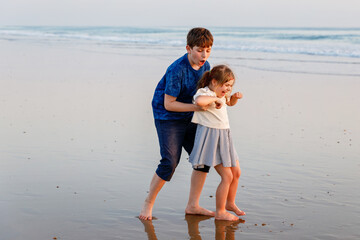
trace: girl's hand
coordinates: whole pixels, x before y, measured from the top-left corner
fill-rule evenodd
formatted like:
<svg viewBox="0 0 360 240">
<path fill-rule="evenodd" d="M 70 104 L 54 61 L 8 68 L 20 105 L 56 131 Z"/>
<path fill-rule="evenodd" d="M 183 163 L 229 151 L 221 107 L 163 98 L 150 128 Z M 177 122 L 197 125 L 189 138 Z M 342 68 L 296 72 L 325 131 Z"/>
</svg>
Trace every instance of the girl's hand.
<svg viewBox="0 0 360 240">
<path fill-rule="evenodd" d="M 216 109 L 220 109 L 221 108 L 223 104 L 222 102 L 223 101 L 217 100 L 214 102 L 215 104 Z"/>
<path fill-rule="evenodd" d="M 194 111 L 207 111 L 209 107 L 209 105 L 203 106 L 194 105 L 198 108 Z"/>
<path fill-rule="evenodd" d="M 237 99 L 241 99 L 243 96 L 241 92 L 237 92 L 232 95 L 232 96 L 236 98 Z"/>
</svg>

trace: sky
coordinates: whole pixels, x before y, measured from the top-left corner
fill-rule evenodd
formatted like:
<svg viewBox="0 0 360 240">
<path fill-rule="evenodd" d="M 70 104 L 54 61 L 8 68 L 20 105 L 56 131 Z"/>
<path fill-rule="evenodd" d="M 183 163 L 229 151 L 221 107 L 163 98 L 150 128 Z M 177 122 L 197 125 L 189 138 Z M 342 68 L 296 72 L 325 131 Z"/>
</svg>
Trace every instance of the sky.
<svg viewBox="0 0 360 240">
<path fill-rule="evenodd" d="M 271 27 L 360 27 L 360 0 L 205 0 L 180 0 L 176 1 L 168 0 L 0 0 L 0 26 L 15 25 L 78 26 L 137 26 L 141 27 L 152 26 L 214 26 Z"/>
</svg>

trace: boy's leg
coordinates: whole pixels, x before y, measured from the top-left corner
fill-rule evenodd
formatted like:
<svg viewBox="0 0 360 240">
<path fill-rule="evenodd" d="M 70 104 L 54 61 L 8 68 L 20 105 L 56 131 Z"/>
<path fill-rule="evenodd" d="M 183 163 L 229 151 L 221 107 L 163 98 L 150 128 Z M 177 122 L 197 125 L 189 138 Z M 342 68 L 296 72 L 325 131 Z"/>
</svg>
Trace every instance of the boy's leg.
<svg viewBox="0 0 360 240">
<path fill-rule="evenodd" d="M 200 197 L 206 178 L 210 168 L 205 168 L 205 171 L 193 170 L 191 178 L 191 183 L 190 188 L 189 199 L 185 211 L 186 214 L 196 214 L 210 216 L 214 216 L 215 214 L 214 212 L 201 207 L 200 208 L 199 201 Z M 189 123 L 187 133 L 185 137 L 183 146 L 186 151 L 190 155 L 194 145 L 194 140 L 195 138 L 197 125 L 193 123 Z"/>
<path fill-rule="evenodd" d="M 186 135 L 187 127 L 187 122 L 180 120 L 166 120 L 162 121 L 157 119 L 155 122 L 159 140 L 160 150 L 161 156 L 162 158 L 156 170 L 156 174 L 162 179 L 166 181 L 170 181 L 180 160 L 184 139 Z"/>
<path fill-rule="evenodd" d="M 245 215 L 245 212 L 243 211 L 238 208 L 235 202 L 236 195 L 238 187 L 239 178 L 241 174 L 241 171 L 238 160 L 236 166 L 237 167 L 231 167 L 231 169 L 233 176 L 233 180 L 231 184 L 230 185 L 229 191 L 226 204 L 226 210 L 232 211 L 238 215 L 239 216 Z"/>
<path fill-rule="evenodd" d="M 155 173 L 151 181 L 150 186 L 149 192 L 144 202 L 143 207 L 140 213 L 139 218 L 143 220 L 151 220 L 152 218 L 152 209 L 155 202 L 155 200 L 159 192 L 162 188 L 166 181 L 162 179 Z"/>
<path fill-rule="evenodd" d="M 181 121 L 163 121 L 155 120 L 155 123 L 158 136 L 159 139 L 160 151 L 162 158 L 154 175 L 150 184 L 149 192 L 144 202 L 143 207 L 140 213 L 139 218 L 143 220 L 152 220 L 152 209 L 155 202 L 156 197 L 166 181 L 170 181 L 175 169 L 179 162 L 181 154 L 183 141 L 186 131 L 186 124 L 182 124 Z"/>
</svg>

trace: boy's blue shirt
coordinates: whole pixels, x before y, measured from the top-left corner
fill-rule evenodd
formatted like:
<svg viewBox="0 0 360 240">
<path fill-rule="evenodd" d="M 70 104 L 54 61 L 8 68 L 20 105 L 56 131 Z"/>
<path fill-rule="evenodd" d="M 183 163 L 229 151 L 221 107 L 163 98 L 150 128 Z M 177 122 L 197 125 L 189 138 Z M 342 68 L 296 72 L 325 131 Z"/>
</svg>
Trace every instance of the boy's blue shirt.
<svg viewBox="0 0 360 240">
<path fill-rule="evenodd" d="M 153 114 L 155 119 L 164 120 L 170 120 L 187 119 L 192 117 L 193 112 L 177 112 L 167 111 L 164 106 L 164 95 L 166 94 L 171 96 L 176 97 L 176 101 L 187 103 L 192 103 L 193 96 L 196 92 L 198 82 L 202 76 L 204 72 L 209 71 L 210 69 L 210 64 L 206 61 L 204 65 L 198 70 L 193 69 L 190 64 L 186 52 L 186 54 L 178 59 L 169 66 L 165 73 L 163 77 L 158 84 L 155 90 L 152 102 Z"/>
</svg>

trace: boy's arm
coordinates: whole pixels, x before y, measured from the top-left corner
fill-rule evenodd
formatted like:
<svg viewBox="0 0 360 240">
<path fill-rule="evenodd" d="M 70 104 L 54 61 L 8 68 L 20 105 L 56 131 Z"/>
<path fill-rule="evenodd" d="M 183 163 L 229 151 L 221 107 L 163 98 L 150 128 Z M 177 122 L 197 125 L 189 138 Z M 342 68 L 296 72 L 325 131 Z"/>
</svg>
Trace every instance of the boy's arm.
<svg viewBox="0 0 360 240">
<path fill-rule="evenodd" d="M 179 112 L 183 112 L 202 111 L 207 109 L 207 107 L 205 106 L 200 106 L 195 104 L 189 103 L 184 103 L 176 101 L 176 97 L 175 97 L 165 94 L 164 101 L 164 105 L 166 110 L 170 111 Z"/>
<path fill-rule="evenodd" d="M 243 96 L 242 93 L 238 92 L 234 93 L 230 98 L 230 99 L 227 103 L 228 106 L 234 106 L 237 102 L 239 98 L 240 100 Z"/>
</svg>

